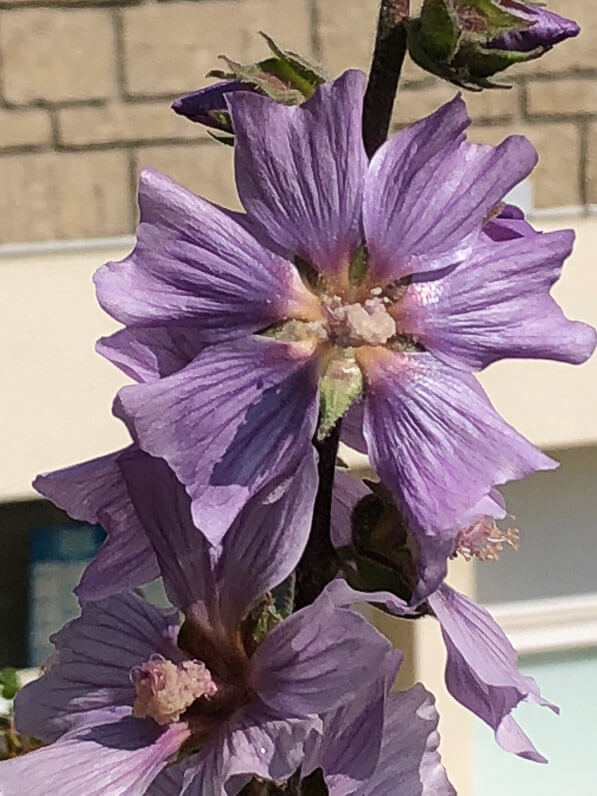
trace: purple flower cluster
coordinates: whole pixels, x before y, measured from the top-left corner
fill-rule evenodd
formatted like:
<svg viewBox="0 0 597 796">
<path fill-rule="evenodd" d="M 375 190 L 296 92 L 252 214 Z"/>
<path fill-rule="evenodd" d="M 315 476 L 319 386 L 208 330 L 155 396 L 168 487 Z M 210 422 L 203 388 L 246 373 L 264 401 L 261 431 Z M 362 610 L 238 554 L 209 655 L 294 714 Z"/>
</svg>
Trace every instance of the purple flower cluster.
<svg viewBox="0 0 597 796">
<path fill-rule="evenodd" d="M 353 70 L 322 86 L 302 106 L 285 106 L 250 90 L 224 94 L 234 131 L 237 188 L 246 213 L 233 213 L 197 197 L 153 170 L 142 173 L 139 192 L 140 217 L 135 248 L 124 261 L 103 266 L 95 277 L 100 304 L 125 327 L 99 343 L 99 351 L 137 382 L 120 390 L 113 408 L 134 439 L 129 448 L 37 478 L 36 488 L 76 519 L 103 525 L 108 538 L 77 587 L 82 614 L 52 638 L 56 649 L 40 677 L 16 696 L 16 728 L 47 743 L 38 751 L 0 765 L 1 793 L 49 792 L 64 796 L 88 794 L 238 794 L 252 782 L 312 782 L 333 796 L 447 796 L 454 793 L 440 762 L 434 700 L 420 684 L 405 692 L 390 692 L 402 656 L 351 606 L 365 600 L 400 618 L 436 617 L 447 648 L 446 684 L 452 695 L 491 726 L 501 747 L 531 760 L 544 760 L 510 714 L 521 700 L 548 706 L 534 681 L 518 671 L 515 651 L 486 611 L 445 584 L 448 558 L 456 554 L 491 558 L 513 537 L 496 525 L 507 514 L 497 486 L 556 465 L 497 415 L 473 373 L 502 357 L 541 357 L 579 364 L 593 352 L 596 333 L 585 324 L 567 320 L 549 293 L 573 244 L 572 232 L 537 233 L 503 197 L 534 168 L 536 153 L 525 138 L 512 137 L 496 148 L 468 143 L 466 107 L 459 97 L 392 138 L 368 161 L 360 135 L 365 75 Z M 338 468 L 332 498 L 331 540 L 337 551 L 339 572 L 312 604 L 294 611 L 279 596 L 289 590 L 309 537 L 319 481 L 316 445 L 340 420 L 344 442 L 367 453 L 381 483 L 367 485 Z M 137 588 L 160 576 L 173 610 L 162 611 L 138 597 Z"/>
</svg>

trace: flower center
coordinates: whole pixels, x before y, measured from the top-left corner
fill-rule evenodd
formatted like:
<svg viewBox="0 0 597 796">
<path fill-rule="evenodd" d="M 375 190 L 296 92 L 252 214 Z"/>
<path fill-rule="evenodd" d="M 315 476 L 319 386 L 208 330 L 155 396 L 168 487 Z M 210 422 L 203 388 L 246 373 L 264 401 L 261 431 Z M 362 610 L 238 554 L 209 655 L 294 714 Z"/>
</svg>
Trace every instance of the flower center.
<svg viewBox="0 0 597 796">
<path fill-rule="evenodd" d="M 324 297 L 323 302 L 328 318 L 328 327 L 331 340 L 337 345 L 343 347 L 351 347 L 365 345 L 384 345 L 391 338 L 397 334 L 396 323 L 387 310 L 386 301 L 379 296 L 373 295 L 361 303 L 344 304 L 338 296 Z"/>
<path fill-rule="evenodd" d="M 481 561 L 494 561 L 498 560 L 505 543 L 517 550 L 519 543 L 519 533 L 517 529 L 513 528 L 502 531 L 491 516 L 483 515 L 477 518 L 476 522 L 469 526 L 460 530 L 456 538 L 456 544 L 454 553 L 452 557 L 456 557 L 459 553 L 467 561 L 476 558 Z"/>
<path fill-rule="evenodd" d="M 218 688 L 205 664 L 196 660 L 186 660 L 177 664 L 157 656 L 133 670 L 132 674 L 137 695 L 133 707 L 133 715 L 139 718 L 152 717 L 160 726 L 178 721 L 181 715 L 197 700 L 203 698 L 207 701 L 217 693 Z"/>
</svg>

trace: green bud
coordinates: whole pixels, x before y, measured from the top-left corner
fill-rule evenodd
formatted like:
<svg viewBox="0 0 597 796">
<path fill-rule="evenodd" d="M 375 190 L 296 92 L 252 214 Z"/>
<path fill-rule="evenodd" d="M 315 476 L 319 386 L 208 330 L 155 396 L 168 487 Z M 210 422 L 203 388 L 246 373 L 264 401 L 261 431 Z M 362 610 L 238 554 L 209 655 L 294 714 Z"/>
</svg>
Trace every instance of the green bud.
<svg viewBox="0 0 597 796">
<path fill-rule="evenodd" d="M 500 49 L 493 44 L 503 35 L 520 32 L 529 28 L 532 23 L 506 10 L 498 0 L 425 0 L 419 18 L 410 21 L 407 28 L 409 53 L 415 62 L 424 69 L 463 88 L 474 90 L 509 87 L 489 81 L 490 77 L 514 64 L 528 61 L 543 54 L 544 48 L 540 47 L 524 51 Z"/>
</svg>

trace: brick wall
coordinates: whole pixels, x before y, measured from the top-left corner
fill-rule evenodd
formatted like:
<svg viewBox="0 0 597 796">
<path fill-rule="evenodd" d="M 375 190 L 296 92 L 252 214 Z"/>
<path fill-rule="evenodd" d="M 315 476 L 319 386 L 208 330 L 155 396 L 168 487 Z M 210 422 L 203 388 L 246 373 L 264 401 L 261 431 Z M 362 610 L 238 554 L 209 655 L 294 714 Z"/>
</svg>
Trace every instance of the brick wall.
<svg viewBox="0 0 597 796">
<path fill-rule="evenodd" d="M 112 2 L 108 0 L 0 0 L 0 242 L 12 242 L 110 236 L 131 233 L 135 222 L 135 181 L 138 170 L 150 164 L 214 201 L 235 206 L 230 149 L 214 143 L 202 129 L 169 111 L 169 100 L 204 83 L 204 73 L 217 64 L 217 54 L 227 53 L 239 60 L 256 59 L 265 49 L 256 31 L 263 29 L 282 43 L 324 63 L 332 75 L 350 66 L 368 67 L 378 0 L 189 0 Z M 513 129 L 529 135 L 542 155 L 533 183 L 537 208 L 597 204 L 597 7 L 588 0 L 550 0 L 550 7 L 582 22 L 582 37 L 559 46 L 543 59 L 518 69 L 513 90 L 467 94 L 476 140 L 494 143 Z M 409 63 L 394 122 L 401 125 L 432 110 L 455 93 L 453 87 L 430 78 Z"/>
</svg>

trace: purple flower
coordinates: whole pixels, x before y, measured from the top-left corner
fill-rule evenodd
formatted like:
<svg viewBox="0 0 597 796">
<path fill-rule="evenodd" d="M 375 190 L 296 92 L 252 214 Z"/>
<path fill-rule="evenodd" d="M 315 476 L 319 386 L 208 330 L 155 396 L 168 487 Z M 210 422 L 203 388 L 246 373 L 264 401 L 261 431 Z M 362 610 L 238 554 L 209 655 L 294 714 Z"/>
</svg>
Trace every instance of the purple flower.
<svg viewBox="0 0 597 796">
<path fill-rule="evenodd" d="M 238 92 L 226 97 L 236 133 L 236 179 L 246 215 L 229 213 L 193 195 L 154 172 L 145 172 L 140 183 L 141 220 L 135 249 L 123 262 L 106 264 L 95 276 L 100 303 L 135 336 L 135 330 L 190 328 L 204 347 L 184 368 L 154 382 L 122 388 L 113 411 L 126 422 L 141 448 L 166 460 L 190 493 L 195 521 L 217 544 L 248 498 L 282 470 L 294 467 L 309 451 L 321 404 L 324 431 L 354 402 L 352 412 L 362 412 L 362 422 L 349 422 L 354 435 L 363 437 L 373 465 L 417 526 L 439 535 L 461 525 L 468 510 L 491 493 L 494 486 L 556 465 L 499 418 L 471 372 L 505 356 L 548 357 L 577 363 L 590 355 L 596 342 L 592 328 L 566 320 L 548 293 L 573 245 L 571 232 L 494 235 L 502 197 L 532 170 L 537 155 L 525 138 L 511 137 L 497 148 L 468 144 L 464 134 L 469 121 L 460 98 L 389 140 L 368 163 L 360 136 L 364 74 L 349 72 L 321 88 L 301 107 L 285 107 L 257 94 Z M 136 355 L 119 332 L 119 362 Z"/>
<path fill-rule="evenodd" d="M 344 580 L 335 580 L 328 590 L 338 605 L 349 605 L 362 598 L 399 617 L 414 618 L 429 615 L 439 620 L 447 652 L 446 685 L 451 695 L 492 727 L 498 744 L 508 751 L 537 762 L 546 762 L 511 715 L 517 704 L 525 701 L 548 707 L 558 713 L 557 708 L 542 698 L 535 681 L 518 670 L 516 652 L 501 629 L 486 610 L 444 583 L 448 557 L 460 553 L 467 557 L 496 558 L 504 544 L 516 542 L 511 533 L 501 533 L 493 518 L 505 516 L 501 498 L 496 494 L 470 511 L 468 527 L 452 532 L 452 544 L 420 531 L 415 533 L 403 522 L 398 510 L 389 504 L 383 492 L 372 492 L 361 482 L 343 472 L 336 477 L 332 522 L 333 542 L 340 551 L 344 551 L 345 571 L 354 589 Z M 371 506 L 367 517 L 377 519 L 377 528 L 385 528 L 385 536 L 376 538 L 375 563 L 386 565 L 384 569 L 358 568 L 358 556 L 368 552 L 359 549 L 358 523 L 367 503 L 375 501 L 385 513 L 375 515 Z M 387 576 L 384 584 L 380 579 L 380 573 Z M 352 560 L 348 552 L 352 547 Z"/>
<path fill-rule="evenodd" d="M 385 796 L 390 793 L 398 793 L 410 796 L 452 796 L 456 792 L 448 781 L 439 753 L 438 715 L 432 697 L 419 683 L 407 691 L 390 693 L 395 674 L 396 665 L 387 665 L 385 684 L 380 678 L 366 691 L 361 692 L 349 705 L 340 708 L 324 717 L 324 731 L 320 734 L 312 733 L 306 748 L 306 755 L 301 769 L 303 777 L 316 776 L 320 769 L 330 796 Z M 366 742 L 370 735 L 378 736 L 381 726 L 383 735 L 381 747 L 371 775 L 363 782 L 362 771 L 372 767 L 368 757 L 371 745 Z"/>
<path fill-rule="evenodd" d="M 576 22 L 561 16 L 543 7 L 511 0 L 499 0 L 499 4 L 504 10 L 526 22 L 530 23 L 529 27 L 518 29 L 501 35 L 487 44 L 487 48 L 520 52 L 528 52 L 540 48 L 544 51 L 569 38 L 577 36 L 580 32 L 580 27 Z"/>
<path fill-rule="evenodd" d="M 213 796 L 237 791 L 254 775 L 276 780 L 288 778 L 301 764 L 306 740 L 323 728 L 323 716 L 347 703 L 359 689 L 370 690 L 396 657 L 389 645 L 367 622 L 347 609 L 335 606 L 325 592 L 313 605 L 289 616 L 264 636 L 259 630 L 258 600 L 291 572 L 300 554 L 300 545 L 286 530 L 287 523 L 309 530 L 294 514 L 296 501 L 284 501 L 284 487 L 279 486 L 262 498 L 261 510 L 253 508 L 244 527 L 232 527 L 220 549 L 212 548 L 191 521 L 189 497 L 164 463 L 134 450 L 120 457 L 118 463 L 139 521 L 152 546 L 170 601 L 185 617 L 181 626 L 177 613 L 160 611 L 129 592 L 82 605 L 82 614 L 52 638 L 57 650 L 43 676 L 22 690 L 16 699 L 16 720 L 19 731 L 50 743 L 48 747 L 0 766 L 0 790 L 8 795 L 21 792 L 23 780 L 31 792 L 46 791 L 66 796 L 78 794 L 83 779 L 90 795 L 143 793 L 161 770 L 182 755 L 185 786 Z M 374 768 L 380 738 L 371 734 L 368 754 Z M 272 522 L 272 505 L 286 504 L 286 516 Z M 308 493 L 314 491 L 304 471 L 299 478 Z"/>
</svg>

